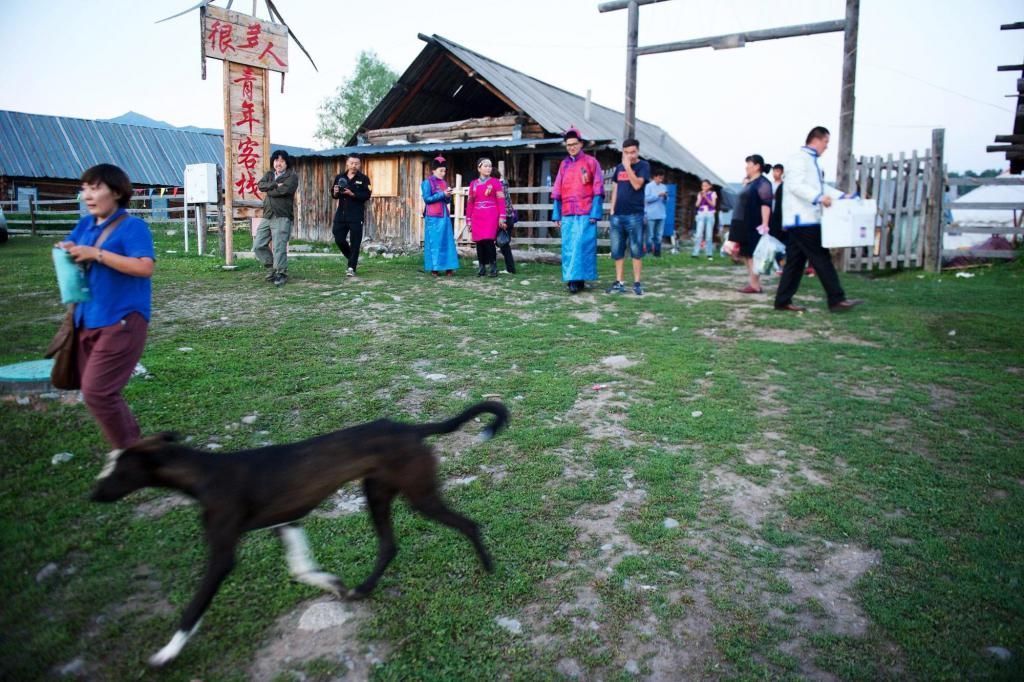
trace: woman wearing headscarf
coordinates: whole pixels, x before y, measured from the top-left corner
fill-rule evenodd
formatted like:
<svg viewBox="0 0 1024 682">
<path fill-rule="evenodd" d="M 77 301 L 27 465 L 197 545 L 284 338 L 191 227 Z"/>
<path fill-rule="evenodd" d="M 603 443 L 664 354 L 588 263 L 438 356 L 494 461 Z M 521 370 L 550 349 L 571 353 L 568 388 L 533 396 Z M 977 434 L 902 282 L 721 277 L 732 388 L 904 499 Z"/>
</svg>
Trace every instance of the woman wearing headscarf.
<svg viewBox="0 0 1024 682">
<path fill-rule="evenodd" d="M 441 155 L 431 160 L 431 174 L 421 184 L 421 194 L 425 203 L 424 216 L 424 270 L 437 278 L 442 270 L 448 276 L 452 276 L 459 265 L 448 203 L 452 195 L 452 191 L 445 181 L 447 162 Z"/>
<path fill-rule="evenodd" d="M 501 181 L 491 177 L 493 165 L 490 159 L 483 157 L 477 160 L 478 177 L 469 184 L 466 208 L 466 221 L 471 230 L 472 239 L 476 242 L 479 266 L 477 276 L 484 276 L 485 272 L 491 277 L 497 277 L 496 259 L 497 255 L 495 241 L 499 228 L 504 228 L 506 223 L 506 204 L 503 187 Z"/>
</svg>

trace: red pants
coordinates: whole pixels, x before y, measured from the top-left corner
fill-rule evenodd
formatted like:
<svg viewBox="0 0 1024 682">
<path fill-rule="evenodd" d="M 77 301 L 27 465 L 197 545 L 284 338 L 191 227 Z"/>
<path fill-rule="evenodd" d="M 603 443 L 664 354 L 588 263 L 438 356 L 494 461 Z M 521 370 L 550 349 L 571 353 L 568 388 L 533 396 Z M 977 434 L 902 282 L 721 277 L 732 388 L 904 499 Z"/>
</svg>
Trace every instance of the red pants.
<svg viewBox="0 0 1024 682">
<path fill-rule="evenodd" d="M 119 322 L 109 326 L 91 329 L 79 328 L 77 338 L 77 358 L 83 398 L 88 409 L 101 428 L 106 438 L 114 448 L 125 448 L 135 443 L 141 434 L 138 423 L 121 394 L 142 354 L 147 334 L 148 323 L 140 313 L 131 313 Z"/>
</svg>

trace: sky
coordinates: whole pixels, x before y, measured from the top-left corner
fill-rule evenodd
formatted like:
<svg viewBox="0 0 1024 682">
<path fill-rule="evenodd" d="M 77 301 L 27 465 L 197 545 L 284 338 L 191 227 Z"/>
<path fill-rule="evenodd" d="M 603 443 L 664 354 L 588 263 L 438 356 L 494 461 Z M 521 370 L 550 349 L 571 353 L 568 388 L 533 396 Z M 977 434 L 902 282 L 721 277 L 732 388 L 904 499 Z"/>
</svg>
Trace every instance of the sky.
<svg viewBox="0 0 1024 682">
<path fill-rule="evenodd" d="M 278 74 L 271 76 L 271 138 L 277 143 L 324 148 L 314 137 L 319 106 L 351 73 L 361 50 L 373 50 L 397 72 L 403 72 L 425 45 L 416 34 L 438 34 L 531 76 L 584 96 L 590 88 L 594 102 L 622 111 L 625 87 L 626 11 L 598 13 L 599 0 L 517 0 L 513 2 L 471 2 L 275 0 L 276 7 L 319 66 L 316 72 L 293 42 L 283 95 Z M 930 146 L 932 128 L 944 128 L 948 169 L 958 171 L 1005 168 L 1005 157 L 984 152 L 996 134 L 1012 133 L 1017 73 L 996 71 L 996 65 L 1022 63 L 1024 31 L 999 31 L 999 25 L 1024 20 L 1024 4 L 1017 0 L 861 0 L 853 153 L 861 155 L 922 151 Z M 176 125 L 223 126 L 221 61 L 207 60 L 207 80 L 201 80 L 199 11 L 161 23 L 155 22 L 192 6 L 198 0 L 47 0 L 43 2 L 0 0 L 7 65 L 0 90 L 0 109 L 102 120 L 133 111 Z M 722 178 L 740 180 L 746 155 L 760 153 L 770 162 L 783 161 L 801 145 L 810 127 L 823 124 L 834 133 L 825 171 L 833 175 L 838 139 L 843 34 L 836 33 L 753 43 L 742 49 L 714 51 L 709 48 L 639 57 L 636 115 L 663 128 Z M 736 32 L 842 19 L 844 0 L 671 0 L 640 8 L 639 44 L 643 46 Z M 254 2 L 238 0 L 231 9 L 251 14 Z M 266 5 L 258 0 L 256 15 L 266 19 Z"/>
</svg>

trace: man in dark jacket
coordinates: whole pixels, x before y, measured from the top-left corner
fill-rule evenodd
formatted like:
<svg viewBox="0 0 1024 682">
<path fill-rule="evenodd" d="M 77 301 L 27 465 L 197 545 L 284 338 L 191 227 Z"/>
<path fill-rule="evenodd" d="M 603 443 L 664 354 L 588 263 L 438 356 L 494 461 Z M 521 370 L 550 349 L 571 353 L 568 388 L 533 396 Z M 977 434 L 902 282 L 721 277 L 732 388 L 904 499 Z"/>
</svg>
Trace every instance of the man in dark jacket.
<svg viewBox="0 0 1024 682">
<path fill-rule="evenodd" d="M 263 194 L 263 216 L 258 226 L 253 245 L 254 256 L 267 268 L 273 268 L 266 279 L 279 287 L 287 281 L 287 246 L 291 233 L 294 217 L 294 195 L 298 186 L 298 176 L 290 167 L 290 157 L 285 150 L 275 150 L 271 156 L 272 170 L 268 171 L 258 183 L 258 188 Z M 272 253 L 268 246 L 272 243 Z"/>
<path fill-rule="evenodd" d="M 361 160 L 354 155 L 346 158 L 346 170 L 336 177 L 332 185 L 332 198 L 338 199 L 338 205 L 333 221 L 332 233 L 341 252 L 347 259 L 348 266 L 346 276 L 355 277 L 363 233 L 364 207 L 372 192 L 370 180 L 361 170 Z"/>
</svg>

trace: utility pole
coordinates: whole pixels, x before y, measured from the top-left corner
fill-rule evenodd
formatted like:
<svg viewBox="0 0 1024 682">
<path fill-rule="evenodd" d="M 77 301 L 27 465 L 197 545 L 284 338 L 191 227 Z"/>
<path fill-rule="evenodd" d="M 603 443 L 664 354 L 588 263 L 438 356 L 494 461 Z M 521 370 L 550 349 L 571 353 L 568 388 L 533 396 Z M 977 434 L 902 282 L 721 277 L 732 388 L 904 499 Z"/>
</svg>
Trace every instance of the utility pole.
<svg viewBox="0 0 1024 682">
<path fill-rule="evenodd" d="M 850 191 L 854 190 L 851 170 L 853 153 L 856 71 L 860 0 L 846 0 L 846 11 L 844 37 L 839 140 L 839 148 L 837 166 L 837 184 L 842 191 Z"/>
</svg>

